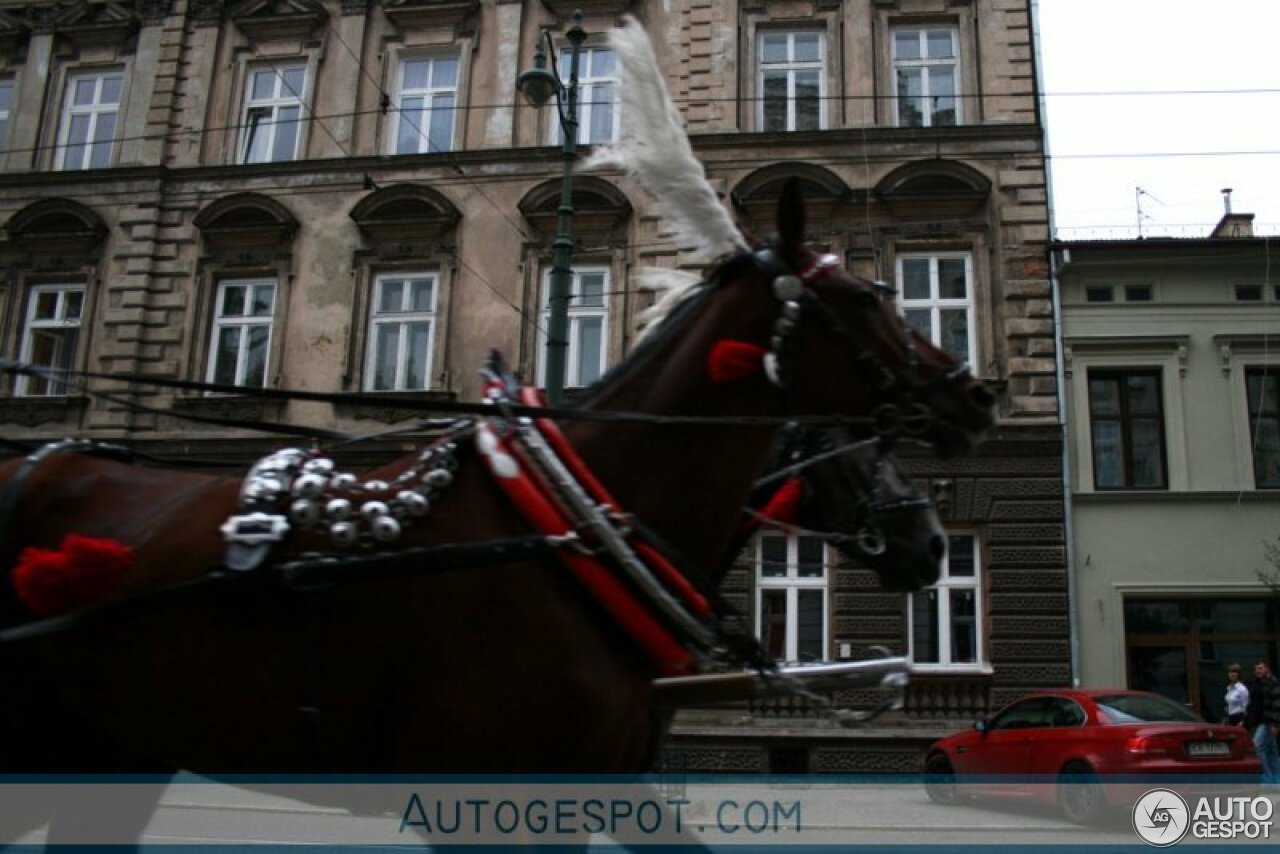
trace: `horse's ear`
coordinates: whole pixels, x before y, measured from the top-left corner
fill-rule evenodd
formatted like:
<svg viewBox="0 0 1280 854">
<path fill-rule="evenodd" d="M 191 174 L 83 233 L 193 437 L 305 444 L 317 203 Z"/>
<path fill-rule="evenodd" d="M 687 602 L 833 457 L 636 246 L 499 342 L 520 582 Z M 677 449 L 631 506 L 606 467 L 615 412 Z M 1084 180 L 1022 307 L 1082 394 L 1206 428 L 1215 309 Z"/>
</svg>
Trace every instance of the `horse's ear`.
<svg viewBox="0 0 1280 854">
<path fill-rule="evenodd" d="M 793 177 L 787 180 L 779 198 L 777 213 L 777 224 L 781 250 L 786 260 L 794 266 L 805 243 L 806 215 L 804 202 L 798 179 Z"/>
</svg>

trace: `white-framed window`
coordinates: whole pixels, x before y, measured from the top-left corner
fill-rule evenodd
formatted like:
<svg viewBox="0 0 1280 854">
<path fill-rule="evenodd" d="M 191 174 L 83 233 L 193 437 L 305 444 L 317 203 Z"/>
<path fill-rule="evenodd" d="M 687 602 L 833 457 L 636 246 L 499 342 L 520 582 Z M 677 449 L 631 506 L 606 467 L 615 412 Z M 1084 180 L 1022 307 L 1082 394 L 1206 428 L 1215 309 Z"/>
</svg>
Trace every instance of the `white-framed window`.
<svg viewBox="0 0 1280 854">
<path fill-rule="evenodd" d="M 458 56 L 418 56 L 403 58 L 399 65 L 396 87 L 396 127 L 392 154 L 412 154 L 449 151 L 453 149 L 459 69 Z"/>
<path fill-rule="evenodd" d="M 250 68 L 247 75 L 241 128 L 240 163 L 259 163 L 297 160 L 302 124 L 306 83 L 306 66 L 300 62 Z"/>
<path fill-rule="evenodd" d="M 897 272 L 900 309 L 907 324 L 960 360 L 970 362 L 974 360 L 976 352 L 973 316 L 974 307 L 972 256 L 967 253 L 934 253 L 930 254 L 905 254 L 897 258 Z"/>
<path fill-rule="evenodd" d="M 57 149 L 56 168 L 60 170 L 75 170 L 108 167 L 111 162 L 123 87 L 123 73 L 119 70 L 96 70 L 73 73 L 68 77 L 62 110 Z"/>
<path fill-rule="evenodd" d="M 609 143 L 617 141 L 620 121 L 619 83 L 615 52 L 611 48 L 590 46 L 581 48 L 579 62 L 578 143 L 583 145 Z M 566 49 L 559 53 L 561 78 L 569 81 L 571 57 Z M 553 123 L 553 142 L 557 144 L 563 139 L 558 121 Z"/>
<path fill-rule="evenodd" d="M 805 31 L 801 32 L 761 32 L 758 37 L 758 128 L 765 132 L 820 130 L 826 127 L 826 103 L 825 41 L 822 32 Z"/>
<path fill-rule="evenodd" d="M 603 375 L 607 364 L 607 339 L 609 327 L 609 311 L 610 269 L 602 266 L 574 266 L 571 272 L 568 312 L 568 346 L 566 356 L 566 375 L 564 384 L 565 388 L 582 387 L 592 384 Z M 545 385 L 546 361 L 545 356 L 547 331 L 550 321 L 550 298 L 552 270 L 546 269 L 542 277 L 540 323 L 538 339 L 537 366 L 537 383 Z"/>
<path fill-rule="evenodd" d="M 369 391 L 403 391 L 426 390 L 430 387 L 438 284 L 437 276 L 432 273 L 389 273 L 376 276 L 373 290 L 365 387 Z"/>
<path fill-rule="evenodd" d="M 817 537 L 762 533 L 756 541 L 756 596 L 757 634 L 768 654 L 781 661 L 810 662 L 827 660 L 828 614 L 828 572 L 827 550 L 824 541 Z"/>
<path fill-rule="evenodd" d="M 25 363 L 56 371 L 68 371 L 72 369 L 81 327 L 85 298 L 85 287 L 81 284 L 43 284 L 30 287 L 20 358 Z M 20 396 L 61 396 L 67 394 L 65 384 L 42 377 L 22 376 L 17 379 L 15 393 Z"/>
<path fill-rule="evenodd" d="M 892 34 L 892 56 L 895 92 L 896 124 L 901 127 L 953 126 L 962 122 L 959 98 L 958 34 L 954 27 L 942 26 L 896 28 Z"/>
<path fill-rule="evenodd" d="M 217 289 L 207 377 L 209 382 L 250 387 L 265 387 L 270 351 L 276 289 L 276 281 L 269 279 L 238 279 L 222 281 Z"/>
<path fill-rule="evenodd" d="M 15 88 L 15 81 L 11 78 L 0 79 L 0 150 L 5 150 L 10 114 Z"/>
<path fill-rule="evenodd" d="M 912 661 L 917 665 L 947 667 L 978 667 L 984 664 L 983 634 L 984 625 L 981 558 L 978 540 L 974 534 L 952 532 L 949 537 L 948 550 L 938 582 L 930 587 L 909 595 L 910 648 Z"/>
</svg>

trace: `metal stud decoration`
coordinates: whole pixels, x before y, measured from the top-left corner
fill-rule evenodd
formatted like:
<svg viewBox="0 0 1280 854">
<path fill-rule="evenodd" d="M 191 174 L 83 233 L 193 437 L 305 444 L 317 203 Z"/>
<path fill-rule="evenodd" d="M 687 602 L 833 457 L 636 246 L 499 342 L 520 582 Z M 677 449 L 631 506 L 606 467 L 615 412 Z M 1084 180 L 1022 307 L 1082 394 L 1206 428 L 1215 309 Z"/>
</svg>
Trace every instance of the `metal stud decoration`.
<svg viewBox="0 0 1280 854">
<path fill-rule="evenodd" d="M 277 451 L 255 464 L 241 487 L 241 514 L 270 512 L 281 522 L 282 534 L 292 525 L 305 530 L 318 529 L 325 533 L 333 545 L 341 547 L 391 543 L 400 538 L 406 525 L 429 514 L 433 501 L 452 483 L 457 466 L 455 442 L 444 440 L 423 450 L 416 462 L 391 481 L 373 480 L 362 483 L 356 475 L 337 471 L 333 459 L 295 448 Z"/>
</svg>

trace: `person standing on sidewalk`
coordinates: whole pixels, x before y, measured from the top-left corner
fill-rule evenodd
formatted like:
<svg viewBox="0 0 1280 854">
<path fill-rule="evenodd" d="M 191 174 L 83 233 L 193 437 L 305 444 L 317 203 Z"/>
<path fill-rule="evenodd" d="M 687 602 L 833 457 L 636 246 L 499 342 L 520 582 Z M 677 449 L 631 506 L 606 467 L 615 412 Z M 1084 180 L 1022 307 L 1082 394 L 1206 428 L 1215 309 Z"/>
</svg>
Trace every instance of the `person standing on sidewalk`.
<svg viewBox="0 0 1280 854">
<path fill-rule="evenodd" d="M 1249 701 L 1249 691 L 1246 685 L 1241 681 L 1242 669 L 1239 664 L 1233 663 L 1227 669 L 1228 684 L 1225 695 L 1226 724 L 1237 726 L 1243 726 Z"/>
<path fill-rule="evenodd" d="M 1250 695 L 1245 722 L 1252 732 L 1255 748 L 1262 767 L 1262 785 L 1268 788 L 1280 788 L 1280 753 L 1277 748 L 1277 739 L 1280 735 L 1280 682 L 1272 672 L 1268 661 L 1261 659 L 1254 666 L 1254 680 L 1249 687 Z"/>
</svg>

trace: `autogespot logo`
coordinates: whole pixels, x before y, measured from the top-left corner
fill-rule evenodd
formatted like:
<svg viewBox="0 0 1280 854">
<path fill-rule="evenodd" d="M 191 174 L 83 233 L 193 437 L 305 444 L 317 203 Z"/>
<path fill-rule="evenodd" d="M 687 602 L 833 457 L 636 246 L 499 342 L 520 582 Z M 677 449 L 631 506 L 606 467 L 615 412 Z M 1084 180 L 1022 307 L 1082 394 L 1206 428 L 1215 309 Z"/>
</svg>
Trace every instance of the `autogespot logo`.
<svg viewBox="0 0 1280 854">
<path fill-rule="evenodd" d="M 1184 799 L 1175 792 L 1164 789 L 1154 789 L 1144 794 L 1134 806 L 1132 820 L 1135 831 L 1148 844 L 1159 847 L 1170 846 L 1180 841 L 1187 833 L 1190 823 L 1190 811 Z"/>
</svg>

